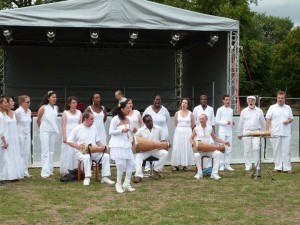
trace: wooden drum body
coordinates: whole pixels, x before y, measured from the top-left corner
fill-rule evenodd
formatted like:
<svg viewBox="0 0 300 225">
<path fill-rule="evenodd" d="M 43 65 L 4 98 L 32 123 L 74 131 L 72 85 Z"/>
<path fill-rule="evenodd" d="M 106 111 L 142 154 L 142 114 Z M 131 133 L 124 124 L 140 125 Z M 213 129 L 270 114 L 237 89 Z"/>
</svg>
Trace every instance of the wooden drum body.
<svg viewBox="0 0 300 225">
<path fill-rule="evenodd" d="M 169 146 L 169 143 L 165 141 L 166 142 L 161 142 L 150 140 L 149 139 L 134 135 L 134 139 L 133 150 L 137 153 L 145 152 L 150 151 L 156 149 L 163 149 L 168 150 Z"/>
<path fill-rule="evenodd" d="M 204 152 L 208 152 L 216 150 L 218 150 L 222 152 L 225 152 L 225 146 L 221 145 L 216 145 L 212 144 L 199 141 L 193 141 L 192 147 L 194 151 Z"/>
<path fill-rule="evenodd" d="M 95 153 L 106 152 L 107 148 L 106 146 L 101 146 L 89 144 L 82 144 L 81 147 L 81 153 L 84 154 L 90 154 Z"/>
<path fill-rule="evenodd" d="M 254 137 L 270 137 L 271 135 L 270 131 L 251 131 L 249 132 L 245 135 L 243 136 Z"/>
</svg>

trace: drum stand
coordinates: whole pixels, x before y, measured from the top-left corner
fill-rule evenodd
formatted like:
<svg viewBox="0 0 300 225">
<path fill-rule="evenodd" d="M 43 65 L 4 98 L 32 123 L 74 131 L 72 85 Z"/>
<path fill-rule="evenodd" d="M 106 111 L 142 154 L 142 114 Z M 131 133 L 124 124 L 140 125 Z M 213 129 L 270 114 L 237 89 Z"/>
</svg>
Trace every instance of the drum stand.
<svg viewBox="0 0 300 225">
<path fill-rule="evenodd" d="M 255 179 L 256 182 L 257 178 L 257 177 L 261 177 L 261 171 L 263 165 L 264 169 L 268 174 L 271 179 L 271 180 L 275 180 L 274 179 L 272 175 L 268 169 L 265 164 L 263 164 L 261 151 L 262 149 L 262 138 L 260 135 L 260 142 L 259 155 L 259 159 L 256 165 L 255 166 L 253 173 L 251 177 Z M 264 150 L 265 151 L 266 149 L 266 145 L 265 143 Z M 265 142 L 266 144 L 266 137 L 264 137 Z"/>
</svg>

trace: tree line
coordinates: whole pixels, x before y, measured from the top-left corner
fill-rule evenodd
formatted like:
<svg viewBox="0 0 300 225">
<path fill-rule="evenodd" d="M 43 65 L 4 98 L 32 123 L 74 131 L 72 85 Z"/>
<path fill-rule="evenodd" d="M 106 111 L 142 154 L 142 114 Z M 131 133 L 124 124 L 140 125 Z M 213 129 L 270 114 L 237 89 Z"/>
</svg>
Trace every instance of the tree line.
<svg viewBox="0 0 300 225">
<path fill-rule="evenodd" d="M 206 14 L 230 18 L 240 21 L 240 64 L 239 91 L 240 95 L 244 95 L 255 94 L 261 96 L 273 96 L 278 89 L 286 91 L 288 97 L 300 97 L 300 26 L 295 27 L 290 18 L 285 18 L 269 16 L 263 13 L 258 13 L 251 11 L 249 4 L 259 4 L 258 0 L 151 0 L 155 2 Z M 0 0 L 0 9 L 18 7 L 24 7 L 61 1 L 63 0 Z"/>
</svg>

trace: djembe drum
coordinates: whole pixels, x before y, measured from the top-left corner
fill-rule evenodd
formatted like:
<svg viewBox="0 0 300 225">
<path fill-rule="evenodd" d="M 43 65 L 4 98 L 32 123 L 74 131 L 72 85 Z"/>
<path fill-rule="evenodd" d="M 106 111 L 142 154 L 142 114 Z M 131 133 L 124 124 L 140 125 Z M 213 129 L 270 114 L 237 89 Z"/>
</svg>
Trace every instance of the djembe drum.
<svg viewBox="0 0 300 225">
<path fill-rule="evenodd" d="M 222 152 L 225 152 L 225 146 L 223 145 L 216 145 L 212 144 L 199 141 L 193 141 L 192 146 L 193 150 L 195 151 L 204 152 L 208 152 L 216 150 L 218 150 Z"/>
<path fill-rule="evenodd" d="M 137 153 L 145 152 L 150 151 L 156 149 L 163 149 L 168 150 L 169 146 L 170 146 L 168 142 L 166 141 L 159 142 L 157 141 L 149 140 L 149 139 L 134 135 L 134 137 L 133 150 Z"/>
<path fill-rule="evenodd" d="M 107 147 L 105 146 L 101 146 L 89 144 L 81 144 L 81 150 L 80 150 L 82 154 L 89 154 L 96 153 L 105 152 L 107 151 Z"/>
</svg>

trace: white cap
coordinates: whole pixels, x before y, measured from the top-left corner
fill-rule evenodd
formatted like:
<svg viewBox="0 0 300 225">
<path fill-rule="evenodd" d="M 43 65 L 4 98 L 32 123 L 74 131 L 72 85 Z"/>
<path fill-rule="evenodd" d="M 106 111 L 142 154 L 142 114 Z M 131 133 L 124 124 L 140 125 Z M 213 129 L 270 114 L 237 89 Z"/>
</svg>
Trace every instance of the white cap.
<svg viewBox="0 0 300 225">
<path fill-rule="evenodd" d="M 252 99 L 256 100 L 256 97 L 254 96 L 248 96 L 247 99 Z"/>
</svg>

